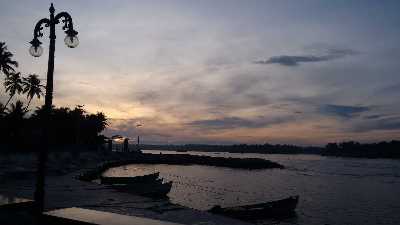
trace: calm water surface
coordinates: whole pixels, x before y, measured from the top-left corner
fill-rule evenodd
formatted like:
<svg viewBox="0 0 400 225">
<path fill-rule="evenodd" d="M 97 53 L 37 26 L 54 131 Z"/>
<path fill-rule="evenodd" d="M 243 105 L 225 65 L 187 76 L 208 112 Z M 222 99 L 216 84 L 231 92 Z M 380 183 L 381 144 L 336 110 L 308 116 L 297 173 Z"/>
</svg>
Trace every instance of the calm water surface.
<svg viewBox="0 0 400 225">
<path fill-rule="evenodd" d="M 191 166 L 157 165 L 131 165 L 113 168 L 105 173 L 109 176 L 134 176 L 159 171 L 164 180 L 173 180 L 173 187 L 169 195 L 171 201 L 189 207 L 203 210 L 211 207 L 216 204 L 227 206 L 262 202 L 284 198 L 290 195 L 301 195 L 296 217 L 278 221 L 274 220 L 259 221 L 258 224 L 298 224 L 304 225 L 325 224 L 338 225 L 355 224 L 359 225 L 386 224 L 400 224 L 400 160 L 340 158 L 311 155 L 277 155 L 220 153 L 189 152 L 186 154 L 196 154 L 226 157 L 254 157 L 267 159 L 278 162 L 286 166 L 286 169 L 244 170 L 191 165 Z M 175 152 L 162 152 L 166 153 L 177 153 Z M 150 151 L 154 153 L 160 152 Z"/>
</svg>

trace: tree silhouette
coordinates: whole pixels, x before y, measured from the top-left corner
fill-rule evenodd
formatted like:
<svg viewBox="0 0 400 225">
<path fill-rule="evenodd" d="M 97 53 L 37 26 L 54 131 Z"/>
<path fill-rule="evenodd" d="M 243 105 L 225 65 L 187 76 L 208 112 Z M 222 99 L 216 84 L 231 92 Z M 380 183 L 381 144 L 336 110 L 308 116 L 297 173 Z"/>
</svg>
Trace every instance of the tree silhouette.
<svg viewBox="0 0 400 225">
<path fill-rule="evenodd" d="M 15 103 L 16 104 L 12 103 L 10 108 L 6 110 L 7 112 L 6 116 L 8 119 L 13 118 L 20 120 L 22 120 L 26 114 L 27 112 L 25 109 L 24 105 L 22 101 L 19 100 L 15 102 Z"/>
<path fill-rule="evenodd" d="M 4 84 L 5 87 L 7 92 L 9 92 L 10 96 L 8 100 L 4 106 L 3 109 L 4 111 L 7 106 L 12 98 L 16 93 L 20 94 L 23 90 L 23 83 L 20 72 L 14 72 L 6 76 Z"/>
<path fill-rule="evenodd" d="M 0 119 L 4 117 L 5 115 L 5 111 L 4 113 L 5 108 L 3 103 L 0 102 Z"/>
<path fill-rule="evenodd" d="M 25 118 L 24 118 L 27 112 L 25 109 L 23 102 L 22 102 L 18 100 L 14 103 L 12 103 L 9 109 L 7 109 L 5 117 L 4 117 L 7 136 L 8 136 L 8 141 L 15 143 L 16 143 L 19 147 L 22 143 L 21 137 L 25 136 L 23 134 L 25 130 L 26 121 Z"/>
<path fill-rule="evenodd" d="M 36 74 L 29 74 L 28 77 L 24 78 L 23 79 L 23 93 L 27 94 L 27 98 L 29 99 L 28 103 L 25 109 L 27 110 L 31 102 L 31 101 L 35 95 L 40 99 L 40 95 L 41 97 L 43 94 L 42 88 L 45 86 L 41 85 L 41 81 Z"/>
<path fill-rule="evenodd" d="M 15 72 L 15 68 L 18 67 L 18 63 L 16 61 L 12 60 L 13 54 L 10 52 L 9 52 L 5 43 L 6 42 L 0 42 L 0 71 L 2 71 L 6 76 L 7 77 L 12 74 L 11 73 Z"/>
<path fill-rule="evenodd" d="M 101 133 L 107 125 L 107 117 L 102 113 L 87 113 L 81 105 L 74 108 L 62 107 L 53 107 L 50 116 L 49 138 L 50 144 L 58 150 L 79 151 L 83 148 L 95 150 L 103 144 L 105 139 Z M 25 106 L 21 101 L 17 101 L 10 105 L 4 114 L 0 118 L 1 129 L 0 130 L 0 153 L 4 145 L 9 151 L 33 151 L 42 145 L 41 139 L 43 132 L 42 125 L 44 120 L 45 112 L 44 107 L 38 107 L 32 114 L 28 114 Z"/>
<path fill-rule="evenodd" d="M 388 142 L 384 142 L 363 144 L 357 142 L 351 141 L 339 143 L 330 143 L 326 145 L 323 155 L 333 156 L 348 157 L 356 157 L 379 158 L 400 158 L 400 141 L 393 141 Z"/>
<path fill-rule="evenodd" d="M 107 125 L 107 117 L 102 113 L 90 114 L 85 111 L 82 106 L 79 105 L 72 109 L 65 107 L 61 107 L 59 108 L 53 107 L 50 116 L 51 123 L 50 126 L 50 140 L 51 144 L 60 145 L 65 145 L 74 144 L 95 146 L 99 143 L 104 143 L 99 134 L 104 130 Z M 45 114 L 44 107 L 40 107 L 32 114 L 30 118 L 34 124 L 31 125 L 34 127 L 42 123 Z"/>
</svg>

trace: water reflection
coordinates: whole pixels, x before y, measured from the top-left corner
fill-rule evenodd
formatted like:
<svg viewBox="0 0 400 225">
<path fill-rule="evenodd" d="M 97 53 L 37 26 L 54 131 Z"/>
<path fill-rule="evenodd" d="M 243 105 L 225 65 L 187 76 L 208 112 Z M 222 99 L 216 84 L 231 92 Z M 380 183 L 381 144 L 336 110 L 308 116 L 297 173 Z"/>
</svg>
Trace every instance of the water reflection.
<svg viewBox="0 0 400 225">
<path fill-rule="evenodd" d="M 287 169 L 281 170 L 277 169 L 261 170 L 241 170 L 194 165 L 188 166 L 156 165 L 130 165 L 109 170 L 106 175 L 123 176 L 141 175 L 158 171 L 165 180 L 173 181 L 173 187 L 169 195 L 173 202 L 194 208 L 203 210 L 218 204 L 224 207 L 252 203 L 265 202 L 299 194 L 300 200 L 297 210 L 297 217 L 278 221 L 270 220 L 258 221 L 263 224 L 311 224 L 400 224 L 400 161 L 381 159 L 351 159 L 325 157 L 314 155 L 274 155 L 221 153 L 217 156 L 242 157 L 255 157 L 266 158 L 285 165 Z M 215 155 L 212 153 L 205 153 L 191 152 L 191 154 L 200 154 Z"/>
</svg>

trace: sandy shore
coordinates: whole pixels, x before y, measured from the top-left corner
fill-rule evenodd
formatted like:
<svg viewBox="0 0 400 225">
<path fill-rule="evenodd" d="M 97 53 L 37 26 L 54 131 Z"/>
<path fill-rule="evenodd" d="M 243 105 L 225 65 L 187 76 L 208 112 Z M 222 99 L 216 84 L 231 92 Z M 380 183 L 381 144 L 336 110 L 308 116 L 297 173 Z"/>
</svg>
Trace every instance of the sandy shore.
<svg viewBox="0 0 400 225">
<path fill-rule="evenodd" d="M 143 217 L 185 224 L 227 224 L 238 225 L 247 223 L 236 220 L 185 207 L 171 203 L 168 199 L 160 200 L 119 192 L 102 185 L 89 182 L 80 181 L 74 178 L 81 173 L 95 168 L 100 164 L 112 160 L 126 159 L 127 155 L 101 152 L 85 152 L 80 154 L 62 153 L 54 153 L 49 155 L 48 170 L 48 174 L 46 184 L 46 202 L 45 206 L 47 210 L 69 207 L 80 207 Z M 0 155 L 0 194 L 29 198 L 33 199 L 34 184 L 35 186 L 36 157 L 34 154 Z"/>
</svg>

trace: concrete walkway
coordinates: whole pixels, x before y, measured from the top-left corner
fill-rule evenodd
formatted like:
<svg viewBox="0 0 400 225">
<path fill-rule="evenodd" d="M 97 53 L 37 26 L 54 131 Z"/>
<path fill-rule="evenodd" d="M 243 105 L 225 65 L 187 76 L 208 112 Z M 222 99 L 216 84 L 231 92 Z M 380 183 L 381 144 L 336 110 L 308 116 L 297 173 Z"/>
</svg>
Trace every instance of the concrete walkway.
<svg viewBox="0 0 400 225">
<path fill-rule="evenodd" d="M 67 208 L 55 210 L 49 212 L 45 212 L 42 218 L 45 223 L 52 224 L 79 225 L 77 224 L 86 225 L 132 225 L 136 224 L 141 225 L 180 225 L 180 224 L 151 219 L 140 217 L 133 216 L 129 216 L 107 212 L 100 211 L 80 208 L 72 207 L 74 208 Z"/>
</svg>

